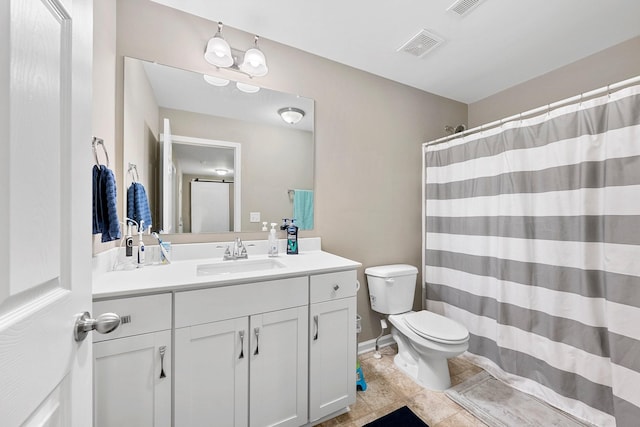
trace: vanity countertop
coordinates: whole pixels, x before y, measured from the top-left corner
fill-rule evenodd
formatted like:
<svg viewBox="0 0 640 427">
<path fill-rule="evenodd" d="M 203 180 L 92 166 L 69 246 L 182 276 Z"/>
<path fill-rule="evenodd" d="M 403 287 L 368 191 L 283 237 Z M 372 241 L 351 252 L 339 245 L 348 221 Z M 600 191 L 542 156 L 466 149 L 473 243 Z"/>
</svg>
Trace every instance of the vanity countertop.
<svg viewBox="0 0 640 427">
<path fill-rule="evenodd" d="M 296 255 L 289 255 L 281 254 L 277 257 L 270 258 L 265 255 L 255 255 L 246 260 L 223 261 L 219 258 L 208 258 L 191 260 L 175 261 L 170 264 L 149 265 L 138 269 L 105 272 L 93 276 L 93 300 L 157 293 L 197 289 L 207 287 L 227 286 L 236 284 L 286 278 L 307 275 L 352 270 L 360 267 L 361 263 L 319 250 L 312 251 L 302 251 Z M 282 268 L 277 268 L 219 274 L 197 275 L 198 266 L 218 264 L 231 265 L 230 263 L 256 262 L 260 260 L 274 260 L 278 263 L 282 264 Z"/>
</svg>

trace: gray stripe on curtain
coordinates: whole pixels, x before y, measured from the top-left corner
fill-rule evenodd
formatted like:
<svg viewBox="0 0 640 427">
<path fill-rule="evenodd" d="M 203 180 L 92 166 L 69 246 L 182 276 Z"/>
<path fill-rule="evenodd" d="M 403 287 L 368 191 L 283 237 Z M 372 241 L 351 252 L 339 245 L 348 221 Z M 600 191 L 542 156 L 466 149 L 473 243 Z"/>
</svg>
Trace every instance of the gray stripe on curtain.
<svg viewBox="0 0 640 427">
<path fill-rule="evenodd" d="M 577 374 L 558 369 L 541 360 L 527 354 L 498 346 L 495 341 L 476 335 L 470 335 L 469 344 L 469 351 L 476 354 L 480 354 L 498 364 L 503 370 L 512 374 L 531 379 L 563 395 L 583 402 L 593 407 L 609 414 L 613 414 L 613 403 L 611 387 L 593 382 Z M 538 375 L 543 371 L 547 375 Z"/>
<path fill-rule="evenodd" d="M 583 216 L 495 216 L 471 217 L 435 217 L 431 216 L 426 218 L 426 231 L 432 233 L 497 236 L 514 238 L 611 243 L 622 244 L 640 244 L 640 232 L 630 233 L 629 230 L 640 230 L 640 215 L 585 215 Z"/>
<path fill-rule="evenodd" d="M 610 332 L 609 335 L 609 340 L 611 344 L 611 359 L 613 363 L 635 371 L 640 371 L 640 347 L 637 340 L 625 336 Z"/>
<path fill-rule="evenodd" d="M 573 165 L 553 167 L 538 171 L 524 171 L 507 173 L 490 177 L 482 177 L 461 181 L 437 184 L 426 184 L 427 200 L 434 200 L 454 199 L 505 194 L 539 193 L 587 188 L 597 188 L 640 184 L 640 169 L 634 167 L 640 156 L 630 156 L 630 157 L 610 159 L 603 161 L 589 161 Z"/>
<path fill-rule="evenodd" d="M 636 406 L 629 402 L 614 396 L 613 400 L 615 409 L 617 426 L 619 427 L 632 426 L 638 426 L 640 423 L 640 409 Z"/>
<path fill-rule="evenodd" d="M 431 283 L 426 283 L 427 299 L 434 301 L 443 301 L 465 310 L 476 315 L 495 320 L 500 324 L 514 327 L 549 339 L 556 342 L 567 344 L 598 356 L 609 357 L 609 335 L 607 329 L 603 327 L 593 327 L 571 319 L 553 316 L 546 313 L 521 307 L 498 301 L 490 297 L 483 297 L 444 285 Z"/>
<path fill-rule="evenodd" d="M 640 124 L 640 95 L 633 95 L 617 101 L 613 107 L 617 109 L 615 115 L 608 115 L 606 111 L 610 106 L 605 104 L 575 113 L 570 113 L 556 118 L 551 122 L 545 122 L 523 128 L 506 129 L 501 133 L 439 151 L 426 152 L 428 166 L 438 167 L 473 159 L 491 156 L 507 151 L 517 149 L 538 147 L 566 139 L 574 138 L 585 135 L 594 135 L 603 133 L 607 131 Z M 524 131 L 528 136 L 523 138 Z"/>
<path fill-rule="evenodd" d="M 510 281 L 526 285 L 536 286 L 558 291 L 569 292 L 587 297 L 602 298 L 618 303 L 636 307 L 640 307 L 640 292 L 628 293 L 629 289 L 640 289 L 640 277 L 597 270 L 586 270 L 570 267 L 531 263 L 491 257 L 479 256 L 436 250 L 426 250 L 426 265 L 448 268 L 482 276 L 487 276 L 502 280 Z"/>
</svg>

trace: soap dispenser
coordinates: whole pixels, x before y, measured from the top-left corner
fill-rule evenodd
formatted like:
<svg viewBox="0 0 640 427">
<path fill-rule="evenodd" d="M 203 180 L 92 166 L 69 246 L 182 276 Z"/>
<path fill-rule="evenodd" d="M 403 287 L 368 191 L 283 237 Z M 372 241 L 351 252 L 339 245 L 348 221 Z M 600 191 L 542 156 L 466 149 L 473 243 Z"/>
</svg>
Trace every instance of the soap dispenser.
<svg viewBox="0 0 640 427">
<path fill-rule="evenodd" d="M 277 257 L 278 255 L 278 240 L 276 234 L 275 225 L 276 227 L 277 223 L 271 223 L 271 229 L 269 233 L 268 242 L 268 256 L 271 257 Z"/>
<path fill-rule="evenodd" d="M 290 223 L 287 228 L 287 254 L 298 254 L 298 228 L 295 224 L 295 219 L 291 219 Z"/>
</svg>

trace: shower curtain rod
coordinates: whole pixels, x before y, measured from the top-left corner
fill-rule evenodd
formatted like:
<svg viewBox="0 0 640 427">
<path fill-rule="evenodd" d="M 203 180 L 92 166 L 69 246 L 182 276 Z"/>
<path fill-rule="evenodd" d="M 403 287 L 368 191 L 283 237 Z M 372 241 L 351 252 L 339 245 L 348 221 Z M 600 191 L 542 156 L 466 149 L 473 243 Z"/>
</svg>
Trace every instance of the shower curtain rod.
<svg viewBox="0 0 640 427">
<path fill-rule="evenodd" d="M 581 102 L 605 93 L 610 93 L 615 90 L 621 89 L 640 82 L 640 75 L 632 78 L 612 84 L 587 92 L 552 103 L 505 118 L 469 129 L 463 132 L 450 135 L 423 144 L 424 147 L 440 144 L 459 137 L 476 133 L 494 128 L 508 122 L 530 117 L 542 112 L 549 111 L 556 108 L 569 105 L 577 102 Z"/>
</svg>

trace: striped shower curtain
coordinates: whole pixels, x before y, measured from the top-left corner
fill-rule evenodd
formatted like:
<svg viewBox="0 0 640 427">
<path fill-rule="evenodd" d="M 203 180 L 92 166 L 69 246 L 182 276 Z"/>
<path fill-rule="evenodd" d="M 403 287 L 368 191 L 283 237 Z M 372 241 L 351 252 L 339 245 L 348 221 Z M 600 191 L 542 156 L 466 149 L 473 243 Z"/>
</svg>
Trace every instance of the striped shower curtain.
<svg viewBox="0 0 640 427">
<path fill-rule="evenodd" d="M 436 144 L 424 144 L 425 184 L 425 259 L 424 274 L 427 308 L 463 323 L 470 331 L 469 355 L 495 376 L 566 411 L 599 426 L 640 426 L 640 85 L 551 111 L 536 117 L 505 123 L 498 127 Z"/>
</svg>

